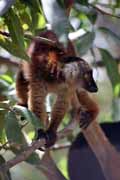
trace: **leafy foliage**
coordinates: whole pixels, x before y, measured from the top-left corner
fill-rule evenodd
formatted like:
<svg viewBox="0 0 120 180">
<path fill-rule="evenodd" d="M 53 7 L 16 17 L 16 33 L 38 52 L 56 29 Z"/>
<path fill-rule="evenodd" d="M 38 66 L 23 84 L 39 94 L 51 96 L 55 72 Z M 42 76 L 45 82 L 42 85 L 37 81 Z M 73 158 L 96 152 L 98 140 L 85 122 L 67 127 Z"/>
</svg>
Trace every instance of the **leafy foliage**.
<svg viewBox="0 0 120 180">
<path fill-rule="evenodd" d="M 110 28 L 97 24 L 97 18 L 100 17 L 100 14 L 104 14 L 103 18 L 106 17 L 110 17 L 108 9 L 110 9 L 114 17 L 114 21 L 118 22 L 119 18 L 120 18 L 117 9 L 120 8 L 120 4 L 119 0 L 115 0 L 113 4 L 111 0 L 111 2 L 107 4 L 101 3 L 96 0 L 91 3 L 87 0 L 41 0 L 18 0 L 14 1 L 10 0 L 6 5 L 0 7 L 0 14 L 2 15 L 0 18 L 0 48 L 1 56 L 7 52 L 9 53 L 9 56 L 16 58 L 17 62 L 20 59 L 29 61 L 30 59 L 27 54 L 26 50 L 30 42 L 30 40 L 26 34 L 33 37 L 43 30 L 47 28 L 48 24 L 55 31 L 59 39 L 66 47 L 68 40 L 68 35 L 72 34 L 72 38 L 74 42 L 74 45 L 78 55 L 83 56 L 88 53 L 92 52 L 96 49 L 99 51 L 102 62 L 105 67 L 113 89 L 114 97 L 119 98 L 120 96 L 120 75 L 117 61 L 116 60 L 112 53 L 113 49 L 103 48 L 100 44 L 96 44 L 96 37 L 98 37 L 98 33 L 102 33 L 99 39 L 104 36 L 106 42 L 110 45 L 115 44 L 118 48 L 120 45 L 120 38 L 117 33 Z M 16 105 L 15 86 L 15 76 L 17 68 L 12 65 L 14 64 L 9 65 L 5 62 L 3 65 L 0 58 L 0 146 L 1 150 L 7 148 L 17 155 L 21 152 L 28 143 L 26 137 L 30 138 L 29 134 L 39 128 L 43 128 L 43 126 L 40 122 L 35 115 L 26 108 Z M 37 154 L 33 153 L 26 161 L 31 164 L 35 165 L 39 162 L 39 158 Z M 6 162 L 3 156 L 0 156 L 0 163 Z M 5 175 L 5 179 L 11 179 L 9 173 Z M 93 59 L 96 59 L 94 53 L 90 53 L 93 55 Z M 9 148 L 4 144 L 9 143 Z M 103 5 L 106 10 L 102 9 Z M 10 145 L 14 143 L 14 147 Z M 4 175 L 0 174 L 0 178 Z M 63 122 L 62 127 L 65 126 Z M 113 22 L 111 17 L 111 23 Z M 0 3 L 4 1 L 0 1 Z"/>
</svg>

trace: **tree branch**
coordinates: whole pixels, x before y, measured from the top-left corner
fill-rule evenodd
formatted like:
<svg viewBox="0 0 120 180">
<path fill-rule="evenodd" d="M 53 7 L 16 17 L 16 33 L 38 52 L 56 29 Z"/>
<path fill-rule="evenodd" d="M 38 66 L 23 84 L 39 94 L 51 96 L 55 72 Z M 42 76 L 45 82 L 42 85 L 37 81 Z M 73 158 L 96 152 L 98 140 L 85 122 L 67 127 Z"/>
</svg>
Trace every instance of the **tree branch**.
<svg viewBox="0 0 120 180">
<path fill-rule="evenodd" d="M 50 47 L 54 47 L 58 49 L 63 51 L 64 50 L 61 45 L 61 44 L 57 42 L 43 37 L 37 36 L 33 36 L 29 34 L 24 34 L 24 37 L 30 40 L 35 40 L 46 44 L 52 46 Z M 0 34 L 8 38 L 10 37 L 10 34 L 8 32 L 4 32 L 0 30 Z"/>
<path fill-rule="evenodd" d="M 4 64 L 8 66 L 11 66 L 18 67 L 19 63 L 19 62 L 11 60 L 10 58 L 5 58 L 7 57 L 0 56 L 0 65 Z"/>
<path fill-rule="evenodd" d="M 14 158 L 13 159 L 8 161 L 4 164 L 0 166 L 0 171 L 5 171 L 5 172 L 7 171 L 14 166 L 21 162 L 26 160 L 36 149 L 40 149 L 39 148 L 44 146 L 45 144 L 45 139 L 39 139 L 41 140 L 37 140 L 33 142 L 30 146 L 26 147 L 26 148 L 22 153 L 18 155 Z M 69 124 L 64 130 L 60 131 L 57 135 L 57 140 L 67 137 L 67 135 L 69 135 L 73 130 L 76 126 L 76 123 L 78 122 L 73 122 Z"/>
<path fill-rule="evenodd" d="M 38 164 L 37 167 L 38 169 L 42 170 L 43 174 L 47 177 L 48 180 L 67 180 L 62 174 L 58 168 L 57 167 L 54 161 L 53 160 L 53 159 L 49 151 L 47 151 L 44 155 L 41 161 L 40 162 L 39 166 Z"/>
<path fill-rule="evenodd" d="M 120 156 L 116 150 L 111 144 L 104 134 L 98 123 L 95 121 L 85 130 L 83 130 L 83 133 L 88 143 L 95 154 L 100 164 L 103 171 L 103 173 L 106 178 L 106 180 L 119 180 L 120 176 L 119 170 L 120 164 Z M 0 170 L 5 172 L 9 170 L 12 167 L 21 162 L 25 160 L 37 149 L 45 145 L 45 141 L 43 138 L 42 140 L 38 140 L 34 142 L 21 153 L 11 160 L 7 161 L 5 164 L 1 165 Z M 66 127 L 68 128 L 66 128 L 57 134 L 57 140 L 58 140 L 65 137 L 72 132 L 74 128 L 75 129 L 77 121 L 78 121 L 79 122 L 79 118 L 78 118 L 76 122 L 75 120 L 71 121 L 73 122 Z M 47 165 L 45 161 L 44 166 L 42 166 L 42 169 L 46 174 L 49 170 L 49 168 L 45 170 L 46 169 L 44 169 Z M 113 162 L 115 162 L 114 164 L 113 166 Z M 78 115 L 76 116 L 79 117 L 79 116 Z"/>
<path fill-rule="evenodd" d="M 120 18 L 120 16 L 115 15 L 104 11 L 100 8 L 98 6 L 94 6 L 94 5 L 89 3 L 89 7 L 90 6 L 95 9 L 102 14 L 113 17 L 118 18 Z"/>
<path fill-rule="evenodd" d="M 29 146 L 20 154 L 16 156 L 16 157 L 8 161 L 2 165 L 0 167 L 0 171 L 2 171 L 6 172 L 11 168 L 17 164 L 25 160 L 37 149 L 39 149 L 39 147 L 43 146 L 45 144 L 45 140 L 43 138 L 42 140 L 38 140 L 34 142 Z"/>
</svg>

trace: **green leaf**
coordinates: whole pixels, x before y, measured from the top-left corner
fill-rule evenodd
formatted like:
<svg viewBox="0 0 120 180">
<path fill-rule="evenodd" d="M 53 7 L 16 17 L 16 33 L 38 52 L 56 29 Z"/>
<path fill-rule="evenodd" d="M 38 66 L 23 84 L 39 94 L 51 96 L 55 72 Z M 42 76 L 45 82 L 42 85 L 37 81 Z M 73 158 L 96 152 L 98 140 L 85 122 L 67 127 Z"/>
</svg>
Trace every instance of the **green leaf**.
<svg viewBox="0 0 120 180">
<path fill-rule="evenodd" d="M 93 32 L 89 32 L 85 34 L 79 38 L 76 42 L 76 47 L 79 54 L 82 55 L 86 53 L 92 46 L 95 36 L 95 33 Z"/>
<path fill-rule="evenodd" d="M 32 20 L 30 14 L 28 10 L 23 10 L 25 11 L 20 11 L 19 15 L 20 17 L 21 23 L 24 30 L 24 25 L 27 24 L 29 28 L 31 26 L 32 22 Z"/>
<path fill-rule="evenodd" d="M 5 135 L 4 131 L 5 121 L 5 115 L 6 111 L 1 109 L 0 110 L 0 143 L 2 143 L 2 145 L 5 141 Z"/>
<path fill-rule="evenodd" d="M 8 141 L 10 141 L 22 144 L 23 142 L 24 137 L 21 131 L 21 129 L 18 123 L 18 119 L 16 117 L 15 113 L 11 111 L 9 111 L 6 116 L 5 119 L 6 119 L 5 124 L 5 128 Z"/>
<path fill-rule="evenodd" d="M 75 2 L 80 3 L 82 5 L 86 5 L 87 6 L 89 2 L 87 1 L 89 0 L 75 0 Z"/>
<path fill-rule="evenodd" d="M 50 0 L 52 1 L 46 0 L 47 1 L 41 0 L 42 6 L 43 6 L 43 10 L 48 22 L 50 23 L 53 29 L 59 38 L 60 42 L 64 43 L 65 45 L 67 44 L 68 36 L 69 28 L 70 26 L 68 18 L 67 18 L 65 10 L 60 6 L 59 5 L 56 0 Z"/>
<path fill-rule="evenodd" d="M 24 36 L 22 26 L 20 22 L 20 20 L 18 16 L 14 11 L 13 9 L 10 9 L 6 15 L 5 16 L 5 23 L 7 24 L 10 34 L 11 37 L 13 41 L 13 43 L 17 44 L 20 48 L 24 50 L 25 49 L 24 40 Z"/>
<path fill-rule="evenodd" d="M 8 141 L 17 142 L 15 143 L 27 145 L 27 143 L 24 136 L 21 131 L 21 129 L 18 123 L 18 119 L 16 117 L 15 113 L 10 111 L 10 113 L 9 111 L 6 117 L 6 121 L 5 128 Z M 26 163 L 27 162 L 33 165 L 34 164 L 40 163 L 39 162 L 40 160 L 38 155 L 34 152 L 26 159 Z M 15 148 L 11 149 L 16 155 L 20 153 L 25 149 L 23 148 L 25 147 L 21 146 L 21 150 L 13 149 Z M 26 114 L 25 111 L 24 114 Z"/>
<path fill-rule="evenodd" d="M 0 75 L 0 78 L 9 83 L 10 84 L 14 83 L 13 82 L 13 79 L 8 75 L 6 74 L 2 74 L 4 75 Z"/>
<path fill-rule="evenodd" d="M 57 0 L 58 4 L 63 8 L 65 7 L 65 0 Z"/>
<path fill-rule="evenodd" d="M 20 0 L 20 2 L 26 4 L 28 7 L 33 8 L 35 13 L 38 12 L 40 12 L 40 4 L 39 0 L 33 0 L 35 1 L 29 0 Z"/>
<path fill-rule="evenodd" d="M 38 28 L 39 18 L 39 13 L 35 12 L 37 13 L 34 13 L 34 9 L 32 7 L 31 10 L 31 16 L 32 18 L 31 29 L 34 30 Z"/>
<path fill-rule="evenodd" d="M 37 153 L 36 154 L 35 152 L 31 154 L 26 160 L 26 162 L 32 165 L 35 165 L 40 164 L 40 159 Z"/>
<path fill-rule="evenodd" d="M 88 19 L 90 20 L 93 25 L 96 21 L 97 19 L 97 13 L 93 11 L 92 13 L 87 14 Z"/>
<path fill-rule="evenodd" d="M 112 41 L 110 42 L 114 41 L 115 41 L 115 42 L 120 44 L 120 36 L 119 36 L 113 32 L 109 29 L 104 27 L 99 27 L 97 31 L 99 31 L 105 34 L 103 35 L 106 35 L 106 39 Z"/>
<path fill-rule="evenodd" d="M 118 92 L 118 84 L 120 84 L 120 75 L 118 71 L 118 67 L 116 62 L 112 56 L 111 56 L 109 52 L 103 49 L 99 49 L 102 57 L 102 59 L 104 62 L 107 72 L 109 78 L 111 82 L 113 89 L 116 93 L 116 87 Z"/>
<path fill-rule="evenodd" d="M 25 60 L 30 60 L 30 59 L 24 50 L 22 49 L 16 44 L 7 39 L 2 36 L 0 36 L 0 46 L 2 47 L 10 53 L 15 56 L 21 58 Z"/>
<path fill-rule="evenodd" d="M 116 6 L 114 7 L 119 8 L 120 8 L 120 0 L 116 0 Z"/>
<path fill-rule="evenodd" d="M 14 109 L 17 114 L 22 115 L 25 119 L 26 120 L 29 122 L 31 122 L 35 129 L 44 128 L 44 126 L 42 122 L 43 121 L 41 121 L 36 117 L 34 113 L 31 112 L 31 111 L 24 107 L 16 105 L 15 107 L 14 105 Z"/>
</svg>

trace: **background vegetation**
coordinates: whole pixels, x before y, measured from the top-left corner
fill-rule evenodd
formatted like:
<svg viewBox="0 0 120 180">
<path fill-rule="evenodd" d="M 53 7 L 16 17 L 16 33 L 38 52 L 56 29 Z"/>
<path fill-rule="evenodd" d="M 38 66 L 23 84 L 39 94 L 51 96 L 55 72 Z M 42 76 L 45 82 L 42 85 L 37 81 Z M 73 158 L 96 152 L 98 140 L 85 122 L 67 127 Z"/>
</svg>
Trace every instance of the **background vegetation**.
<svg viewBox="0 0 120 180">
<path fill-rule="evenodd" d="M 15 78 L 18 65 L 21 60 L 29 61 L 30 60 L 26 53 L 26 50 L 30 42 L 30 39 L 45 29 L 51 27 L 56 33 L 60 40 L 65 46 L 67 45 L 68 37 L 73 41 L 77 54 L 85 59 L 93 66 L 94 71 L 94 75 L 99 87 L 99 91 L 95 98 L 100 103 L 101 112 L 98 119 L 102 122 L 105 121 L 116 121 L 120 120 L 120 41 L 120 0 L 108 0 L 104 1 L 100 0 L 55 0 L 15 0 L 17 1 L 11 0 L 7 1 L 1 0 L 0 3 L 0 78 L 0 161 L 1 163 L 14 156 L 14 154 L 18 154 L 23 150 L 25 145 L 28 144 L 28 137 L 30 141 L 34 136 L 34 130 L 39 126 L 41 126 L 37 121 L 33 114 L 26 109 L 16 106 L 15 83 Z M 26 162 L 19 165 L 11 170 L 7 175 L 7 179 L 39 179 L 40 173 L 38 170 L 33 167 L 37 162 L 39 158 L 35 152 Z M 68 174 L 66 169 L 67 159 L 67 149 L 60 150 L 58 149 L 53 154 L 55 161 L 66 177 L 68 178 Z M 77 130 L 73 134 L 64 141 L 60 142 L 66 145 L 66 141 L 69 144 L 75 137 Z M 61 128 L 64 128 L 69 120 L 69 114 L 68 114 L 62 124 Z M 44 178 L 41 174 L 41 179 L 45 179 Z"/>
</svg>

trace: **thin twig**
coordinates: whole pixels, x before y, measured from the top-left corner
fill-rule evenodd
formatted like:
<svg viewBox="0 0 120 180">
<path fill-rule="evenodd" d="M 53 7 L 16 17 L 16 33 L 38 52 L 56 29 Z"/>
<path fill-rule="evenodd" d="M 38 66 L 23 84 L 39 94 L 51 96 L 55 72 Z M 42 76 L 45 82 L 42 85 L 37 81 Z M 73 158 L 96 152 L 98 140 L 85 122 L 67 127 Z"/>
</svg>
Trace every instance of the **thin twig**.
<svg viewBox="0 0 120 180">
<path fill-rule="evenodd" d="M 57 144 L 52 148 L 51 149 L 51 150 L 56 151 L 57 150 L 68 149 L 71 145 L 71 143 L 64 143 L 66 144 L 57 145 Z"/>
<path fill-rule="evenodd" d="M 89 3 L 89 7 L 90 6 L 95 9 L 102 14 L 109 16 L 115 17 L 116 18 L 120 18 L 120 16 L 115 15 L 104 11 L 100 8 L 98 6 L 94 6 L 94 5 Z"/>
<path fill-rule="evenodd" d="M 33 36 L 29 34 L 24 34 L 24 37 L 30 40 L 35 40 L 46 44 L 52 46 L 50 47 L 54 47 L 62 51 L 63 51 L 63 49 L 61 45 L 59 45 L 61 44 L 57 42 L 43 37 L 39 36 Z M 6 32 L 0 31 L 0 35 L 2 35 L 8 38 L 9 36 L 10 38 L 10 33 Z"/>
</svg>

